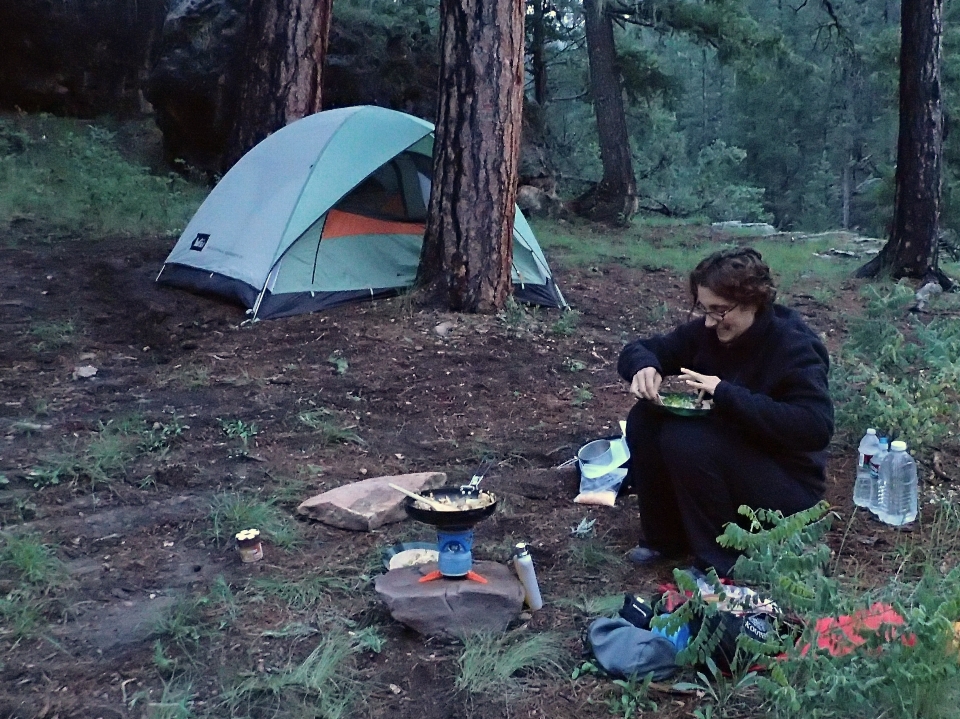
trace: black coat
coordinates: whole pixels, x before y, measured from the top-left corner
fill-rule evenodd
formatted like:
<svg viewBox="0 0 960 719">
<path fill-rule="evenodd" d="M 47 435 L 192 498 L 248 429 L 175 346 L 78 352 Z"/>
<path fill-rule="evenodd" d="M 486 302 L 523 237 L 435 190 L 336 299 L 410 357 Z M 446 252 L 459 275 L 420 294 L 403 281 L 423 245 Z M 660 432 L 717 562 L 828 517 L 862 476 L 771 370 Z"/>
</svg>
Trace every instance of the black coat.
<svg viewBox="0 0 960 719">
<path fill-rule="evenodd" d="M 708 329 L 702 319 L 689 322 L 664 335 L 634 341 L 626 346 L 619 357 L 618 372 L 628 382 L 644 367 L 654 367 L 664 376 L 679 374 L 681 367 L 722 379 L 714 394 L 711 418 L 737 430 L 745 440 L 762 448 L 799 479 L 814 483 L 821 494 L 825 487 L 826 450 L 834 430 L 834 413 L 828 387 L 829 356 L 823 344 L 795 311 L 779 305 L 773 305 L 757 315 L 753 324 L 739 337 L 727 345 L 721 344 L 714 329 Z"/>
</svg>

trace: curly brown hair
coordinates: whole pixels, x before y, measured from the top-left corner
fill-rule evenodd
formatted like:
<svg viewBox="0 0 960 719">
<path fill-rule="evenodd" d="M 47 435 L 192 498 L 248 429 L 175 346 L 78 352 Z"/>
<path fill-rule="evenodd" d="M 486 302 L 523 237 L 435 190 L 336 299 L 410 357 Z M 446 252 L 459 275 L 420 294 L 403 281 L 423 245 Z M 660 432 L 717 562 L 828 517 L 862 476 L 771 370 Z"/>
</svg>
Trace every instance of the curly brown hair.
<svg viewBox="0 0 960 719">
<path fill-rule="evenodd" d="M 776 299 L 776 292 L 769 266 L 763 262 L 761 254 L 752 248 L 745 247 L 722 250 L 713 253 L 701 261 L 691 273 L 689 281 L 690 291 L 695 304 L 697 300 L 698 287 L 705 287 L 722 297 L 741 305 L 754 305 L 761 312 Z"/>
</svg>

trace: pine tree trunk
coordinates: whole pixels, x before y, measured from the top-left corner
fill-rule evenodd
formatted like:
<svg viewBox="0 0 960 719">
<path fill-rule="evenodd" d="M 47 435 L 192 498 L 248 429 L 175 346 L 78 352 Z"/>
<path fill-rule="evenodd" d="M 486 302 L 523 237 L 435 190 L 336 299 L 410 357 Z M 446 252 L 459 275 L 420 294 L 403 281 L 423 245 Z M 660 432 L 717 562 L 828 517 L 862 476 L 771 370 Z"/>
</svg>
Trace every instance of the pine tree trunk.
<svg viewBox="0 0 960 719">
<path fill-rule="evenodd" d="M 899 126 L 894 215 L 891 237 L 878 256 L 858 270 L 857 275 L 862 277 L 882 275 L 923 278 L 940 275 L 938 267 L 938 243 L 940 211 L 943 127 L 941 72 L 942 46 L 942 0 L 903 0 L 901 9 L 900 94 Z"/>
<path fill-rule="evenodd" d="M 547 71 L 545 53 L 546 36 L 545 29 L 545 7 L 547 0 L 533 0 L 533 11 L 530 16 L 529 21 L 531 25 L 531 41 L 530 45 L 531 63 L 531 72 L 534 82 L 534 99 L 541 108 L 545 105 L 548 99 Z"/>
<path fill-rule="evenodd" d="M 321 77 L 327 50 L 333 0 L 249 0 L 246 22 L 246 37 L 242 54 L 245 63 L 235 119 L 223 160 L 223 170 L 228 169 L 251 148 L 271 133 L 294 121 L 321 110 Z"/>
<path fill-rule="evenodd" d="M 474 312 L 492 312 L 502 308 L 511 291 L 512 246 L 522 114 L 524 33 L 523 26 L 523 0 L 440 0 L 440 37 L 441 53 L 438 109 L 435 136 L 433 182 L 419 277 L 421 284 L 439 283 L 452 310 Z"/>
<path fill-rule="evenodd" d="M 575 211 L 597 221 L 625 223 L 637 212 L 638 201 L 623 99 L 617 64 L 612 22 L 601 6 L 602 0 L 583 0 L 591 89 L 597 123 L 603 178 L 597 186 L 574 203 Z"/>
</svg>

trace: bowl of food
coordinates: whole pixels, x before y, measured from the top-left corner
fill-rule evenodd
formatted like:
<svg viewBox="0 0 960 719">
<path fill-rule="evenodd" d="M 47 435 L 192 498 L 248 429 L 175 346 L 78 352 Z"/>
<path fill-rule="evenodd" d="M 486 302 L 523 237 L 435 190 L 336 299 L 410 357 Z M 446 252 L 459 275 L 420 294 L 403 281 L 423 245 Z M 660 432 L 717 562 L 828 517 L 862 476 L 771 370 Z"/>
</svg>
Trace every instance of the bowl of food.
<svg viewBox="0 0 960 719">
<path fill-rule="evenodd" d="M 682 393 L 668 393 L 661 395 L 662 403 L 653 402 L 653 406 L 660 412 L 683 417 L 699 417 L 706 416 L 711 410 L 711 401 L 700 399 L 696 396 Z"/>
</svg>

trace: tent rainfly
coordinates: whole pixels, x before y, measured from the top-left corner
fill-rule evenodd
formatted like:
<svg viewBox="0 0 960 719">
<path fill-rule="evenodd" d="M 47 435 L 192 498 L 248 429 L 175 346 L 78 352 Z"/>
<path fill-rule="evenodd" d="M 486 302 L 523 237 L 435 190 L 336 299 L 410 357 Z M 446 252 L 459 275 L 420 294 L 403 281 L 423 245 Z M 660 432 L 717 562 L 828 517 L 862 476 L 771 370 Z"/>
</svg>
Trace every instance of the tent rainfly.
<svg viewBox="0 0 960 719">
<path fill-rule="evenodd" d="M 414 284 L 422 245 L 432 171 L 433 125 L 410 115 L 372 105 L 323 111 L 292 123 L 260 142 L 226 173 L 196 213 L 165 262 L 157 279 L 158 283 L 226 297 L 244 305 L 253 319 L 275 318 L 319 310 L 348 302 L 394 294 Z M 567 307 L 529 224 L 518 208 L 515 213 L 512 277 L 516 299 L 553 307 Z"/>
</svg>

